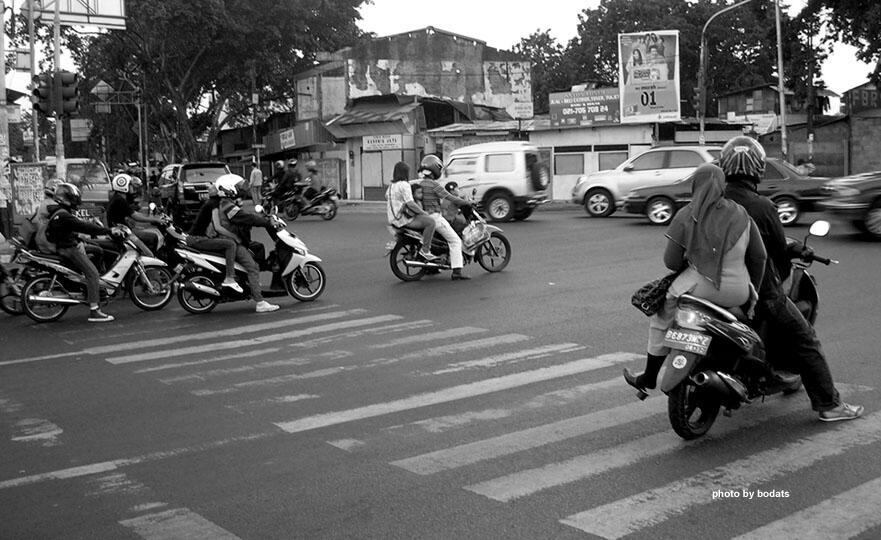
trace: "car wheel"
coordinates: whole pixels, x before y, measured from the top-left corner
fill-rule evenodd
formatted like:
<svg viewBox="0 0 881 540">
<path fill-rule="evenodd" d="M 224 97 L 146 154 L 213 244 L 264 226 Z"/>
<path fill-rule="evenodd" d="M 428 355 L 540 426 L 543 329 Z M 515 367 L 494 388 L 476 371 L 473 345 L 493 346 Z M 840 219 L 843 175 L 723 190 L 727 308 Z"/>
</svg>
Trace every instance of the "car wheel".
<svg viewBox="0 0 881 540">
<path fill-rule="evenodd" d="M 881 199 L 875 201 L 867 213 L 863 224 L 866 233 L 872 240 L 881 241 Z"/>
<path fill-rule="evenodd" d="M 615 209 L 613 199 L 611 195 L 607 190 L 600 188 L 594 188 L 587 193 L 584 200 L 584 205 L 588 214 L 593 217 L 606 217 L 612 214 Z"/>
<path fill-rule="evenodd" d="M 525 220 L 531 216 L 535 208 L 525 208 L 514 213 L 514 220 L 520 221 Z"/>
<path fill-rule="evenodd" d="M 507 222 L 514 216 L 514 206 L 512 197 L 506 193 L 498 192 L 490 195 L 485 206 L 489 218 L 493 221 Z"/>
<path fill-rule="evenodd" d="M 781 197 L 774 201 L 777 207 L 778 216 L 782 225 L 787 226 L 794 225 L 798 220 L 800 213 L 797 202 L 792 197 Z"/>
<path fill-rule="evenodd" d="M 657 197 L 648 201 L 646 208 L 646 216 L 653 225 L 667 225 L 671 221 L 675 214 L 675 210 L 673 202 L 669 199 L 665 197 Z"/>
</svg>

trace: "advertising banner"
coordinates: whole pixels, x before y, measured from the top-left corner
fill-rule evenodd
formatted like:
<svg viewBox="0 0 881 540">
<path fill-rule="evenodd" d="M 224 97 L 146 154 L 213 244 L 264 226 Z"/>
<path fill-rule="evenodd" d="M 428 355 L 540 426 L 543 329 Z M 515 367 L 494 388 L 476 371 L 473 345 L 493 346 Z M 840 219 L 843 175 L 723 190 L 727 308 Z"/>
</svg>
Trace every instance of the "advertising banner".
<svg viewBox="0 0 881 540">
<path fill-rule="evenodd" d="M 621 123 L 638 123 L 680 120 L 679 45 L 679 32 L 675 30 L 667 30 L 625 34 L 619 34 L 619 79 Z"/>
<path fill-rule="evenodd" d="M 549 104 L 550 122 L 552 127 L 569 127 L 616 124 L 620 122 L 619 88 L 602 88 L 597 89 L 549 94 Z"/>
</svg>

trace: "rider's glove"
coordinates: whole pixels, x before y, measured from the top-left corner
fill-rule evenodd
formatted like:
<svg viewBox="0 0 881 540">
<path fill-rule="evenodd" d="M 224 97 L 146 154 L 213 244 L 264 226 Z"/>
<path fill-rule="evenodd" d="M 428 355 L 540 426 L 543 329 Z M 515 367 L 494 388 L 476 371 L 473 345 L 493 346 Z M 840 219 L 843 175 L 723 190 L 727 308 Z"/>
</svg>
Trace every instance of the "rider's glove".
<svg viewBox="0 0 881 540">
<path fill-rule="evenodd" d="M 809 247 L 805 246 L 801 249 L 800 256 L 803 260 L 808 261 L 812 260 L 814 255 L 814 250 Z"/>
</svg>

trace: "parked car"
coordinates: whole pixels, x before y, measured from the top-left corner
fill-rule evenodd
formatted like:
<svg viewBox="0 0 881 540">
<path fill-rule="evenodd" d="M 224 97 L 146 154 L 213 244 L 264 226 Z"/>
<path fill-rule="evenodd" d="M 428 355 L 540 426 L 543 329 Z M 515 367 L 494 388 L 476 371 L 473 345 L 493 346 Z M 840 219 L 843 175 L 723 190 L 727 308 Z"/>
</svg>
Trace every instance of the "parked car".
<svg viewBox="0 0 881 540">
<path fill-rule="evenodd" d="M 874 240 L 881 241 L 881 171 L 874 171 L 840 178 L 832 180 L 823 186 L 824 191 L 829 197 L 819 205 L 822 209 L 851 222 L 857 230 L 861 231 Z"/>
<path fill-rule="evenodd" d="M 800 169 L 778 158 L 767 158 L 765 172 L 762 180 L 758 185 L 759 193 L 768 197 L 777 205 L 778 213 L 781 223 L 785 226 L 794 225 L 803 213 L 817 210 L 819 201 L 827 197 L 822 189 L 828 178 L 806 176 Z M 623 210 L 629 213 L 644 214 L 652 224 L 667 225 L 678 210 L 690 202 L 692 189 L 692 174 L 684 179 L 666 185 L 646 187 L 633 190 L 624 197 Z"/>
<path fill-rule="evenodd" d="M 525 142 L 501 141 L 474 145 L 460 148 L 452 151 L 445 167 L 443 182 L 456 181 L 461 192 L 470 196 L 481 204 L 490 219 L 494 221 L 524 220 L 530 216 L 536 207 L 547 202 L 550 177 L 547 165 L 542 163 L 538 148 Z"/>
<path fill-rule="evenodd" d="M 719 159 L 721 146 L 671 146 L 655 147 L 627 160 L 614 169 L 595 172 L 580 178 L 573 189 L 571 199 L 573 203 L 583 205 L 588 214 L 594 217 L 606 217 L 622 206 L 624 196 L 631 191 L 641 187 L 666 185 L 689 176 L 699 165 Z"/>
<path fill-rule="evenodd" d="M 230 172 L 226 164 L 221 162 L 192 162 L 194 163 L 172 164 L 164 167 L 160 176 L 158 185 L 160 204 L 172 217 L 176 223 L 187 224 L 194 219 L 202 203 L 208 196 L 208 188 L 220 176 Z"/>
</svg>

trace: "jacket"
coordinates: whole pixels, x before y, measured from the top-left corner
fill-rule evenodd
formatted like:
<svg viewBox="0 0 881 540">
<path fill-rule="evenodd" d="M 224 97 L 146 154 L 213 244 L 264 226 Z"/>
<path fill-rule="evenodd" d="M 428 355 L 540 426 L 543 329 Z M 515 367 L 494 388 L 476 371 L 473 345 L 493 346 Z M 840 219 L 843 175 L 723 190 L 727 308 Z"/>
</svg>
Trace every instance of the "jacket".
<svg viewBox="0 0 881 540">
<path fill-rule="evenodd" d="M 79 219 L 75 217 L 66 209 L 59 207 L 50 217 L 48 223 L 46 232 L 47 238 L 50 242 L 54 243 L 58 249 L 72 248 L 77 246 L 81 239 L 77 236 L 77 232 L 94 236 L 110 234 L 110 229 L 88 222 Z"/>
<path fill-rule="evenodd" d="M 254 226 L 267 227 L 271 225 L 271 221 L 257 214 L 245 211 L 229 199 L 221 199 L 219 205 L 212 213 L 213 226 L 219 235 L 235 240 L 239 244 L 246 246 L 250 245 L 250 228 Z"/>
</svg>

